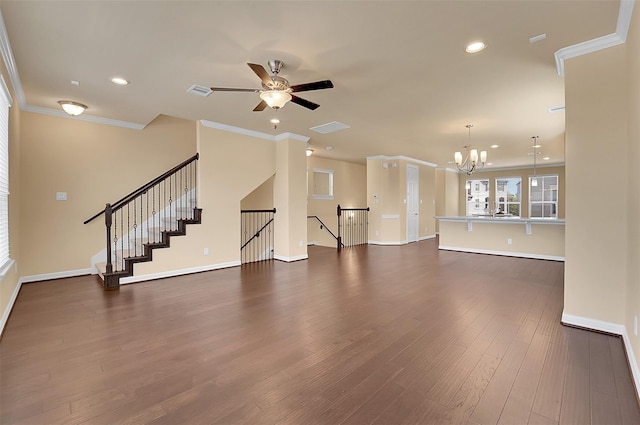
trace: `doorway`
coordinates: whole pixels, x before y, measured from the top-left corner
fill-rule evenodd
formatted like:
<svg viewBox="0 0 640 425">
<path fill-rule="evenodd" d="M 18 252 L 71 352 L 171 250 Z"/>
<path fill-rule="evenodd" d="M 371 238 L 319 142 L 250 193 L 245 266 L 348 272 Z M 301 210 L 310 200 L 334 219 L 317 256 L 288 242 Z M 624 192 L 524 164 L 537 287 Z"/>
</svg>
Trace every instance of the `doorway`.
<svg viewBox="0 0 640 425">
<path fill-rule="evenodd" d="M 406 198 L 407 226 L 407 242 L 415 242 L 418 240 L 419 230 L 419 167 L 414 165 L 407 164 L 406 173 L 407 194 Z"/>
</svg>

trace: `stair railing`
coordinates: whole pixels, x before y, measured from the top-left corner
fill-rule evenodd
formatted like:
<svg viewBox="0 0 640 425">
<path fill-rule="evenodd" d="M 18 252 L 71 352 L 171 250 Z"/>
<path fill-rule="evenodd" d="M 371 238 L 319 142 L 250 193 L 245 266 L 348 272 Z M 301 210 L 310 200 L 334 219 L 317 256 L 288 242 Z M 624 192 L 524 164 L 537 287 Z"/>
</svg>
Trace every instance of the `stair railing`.
<svg viewBox="0 0 640 425">
<path fill-rule="evenodd" d="M 241 210 L 241 264 L 269 260 L 274 258 L 274 216 L 276 212 L 275 208 L 268 210 Z"/>
<path fill-rule="evenodd" d="M 320 223 L 320 229 L 322 230 L 326 230 L 336 241 L 337 244 L 338 242 L 338 238 L 331 230 L 319 217 L 315 215 L 310 215 L 312 216 L 307 216 L 307 219 L 313 219 L 318 220 L 316 221 Z M 344 245 L 341 246 L 344 247 Z"/>
<path fill-rule="evenodd" d="M 342 208 L 339 204 L 337 207 L 338 229 L 337 248 L 360 245 L 368 243 L 368 215 L 370 208 Z"/>
<path fill-rule="evenodd" d="M 184 232 L 184 224 L 190 221 L 199 221 L 199 214 L 197 204 L 197 162 L 200 154 L 196 154 L 190 158 L 113 203 L 108 203 L 103 210 L 98 212 L 84 222 L 85 225 L 104 213 L 107 240 L 106 247 L 106 273 L 120 273 L 133 275 L 132 264 L 138 261 L 148 261 L 151 254 L 149 248 L 166 245 L 171 234 L 180 234 Z"/>
</svg>

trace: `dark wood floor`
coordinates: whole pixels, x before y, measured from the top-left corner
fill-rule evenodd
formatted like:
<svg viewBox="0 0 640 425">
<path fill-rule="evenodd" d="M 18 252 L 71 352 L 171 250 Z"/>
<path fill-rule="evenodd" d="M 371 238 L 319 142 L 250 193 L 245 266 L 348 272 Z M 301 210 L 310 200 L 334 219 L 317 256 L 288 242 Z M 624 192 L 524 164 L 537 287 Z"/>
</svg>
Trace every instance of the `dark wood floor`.
<svg viewBox="0 0 640 425">
<path fill-rule="evenodd" d="M 0 424 L 107 424 L 142 423 L 165 424 L 406 424 L 640 424 L 640 415 L 621 339 L 560 325 L 563 302 L 563 263 L 438 251 L 435 239 L 398 247 L 365 246 L 341 251 L 311 246 L 309 260 L 288 264 L 276 261 L 126 286 L 105 294 L 92 276 L 23 285 L 0 345 Z"/>
</svg>

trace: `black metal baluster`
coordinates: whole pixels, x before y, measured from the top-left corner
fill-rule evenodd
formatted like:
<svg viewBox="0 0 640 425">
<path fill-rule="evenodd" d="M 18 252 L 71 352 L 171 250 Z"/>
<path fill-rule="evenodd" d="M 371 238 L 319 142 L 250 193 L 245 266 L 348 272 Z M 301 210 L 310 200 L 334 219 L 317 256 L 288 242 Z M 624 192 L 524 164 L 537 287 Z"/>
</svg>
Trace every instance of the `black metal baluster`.
<svg viewBox="0 0 640 425">
<path fill-rule="evenodd" d="M 112 270 L 110 271 L 114 271 L 113 264 L 115 264 L 115 271 L 119 270 L 118 269 L 118 255 L 117 251 L 118 237 L 118 227 L 117 210 L 113 215 L 112 213 L 113 221 L 114 234 L 113 245 L 113 257 Z M 108 251 L 107 258 L 111 259 L 112 255 Z M 107 272 L 109 272 L 108 267 L 107 268 Z"/>
</svg>

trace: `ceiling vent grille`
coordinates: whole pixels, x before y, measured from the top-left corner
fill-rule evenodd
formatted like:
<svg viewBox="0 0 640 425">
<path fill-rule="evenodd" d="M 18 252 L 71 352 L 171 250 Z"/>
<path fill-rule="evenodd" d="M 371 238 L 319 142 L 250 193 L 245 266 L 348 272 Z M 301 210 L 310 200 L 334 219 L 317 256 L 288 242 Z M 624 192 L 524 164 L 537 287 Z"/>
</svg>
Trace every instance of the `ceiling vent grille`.
<svg viewBox="0 0 640 425">
<path fill-rule="evenodd" d="M 188 93 L 200 96 L 205 97 L 209 96 L 212 92 L 210 88 L 203 86 L 193 84 L 187 91 L 187 93 Z"/>
<path fill-rule="evenodd" d="M 336 121 L 313 127 L 309 129 L 322 134 L 326 134 L 334 132 L 345 129 L 350 128 L 350 126 Z"/>
</svg>

